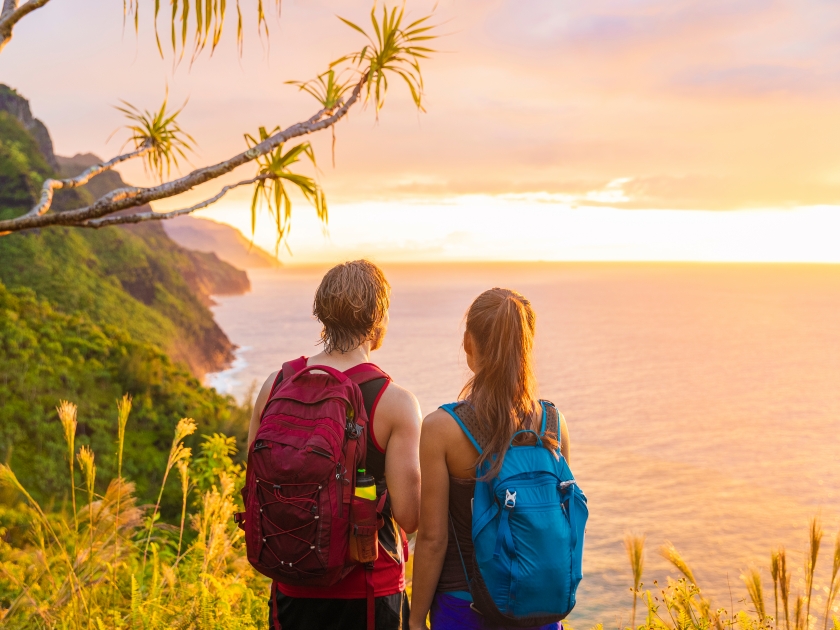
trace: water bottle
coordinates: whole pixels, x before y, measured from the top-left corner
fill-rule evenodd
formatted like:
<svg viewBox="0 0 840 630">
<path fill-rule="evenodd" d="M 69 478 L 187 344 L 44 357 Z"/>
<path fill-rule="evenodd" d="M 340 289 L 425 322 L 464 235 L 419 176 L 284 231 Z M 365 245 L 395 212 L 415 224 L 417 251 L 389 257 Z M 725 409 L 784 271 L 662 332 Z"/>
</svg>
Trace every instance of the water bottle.
<svg viewBox="0 0 840 630">
<path fill-rule="evenodd" d="M 351 505 L 351 528 L 349 546 L 350 559 L 360 563 L 372 563 L 378 558 L 378 517 L 376 509 L 376 489 L 374 477 L 366 474 L 365 469 L 358 469 L 356 476 L 356 483 L 355 490 Z"/>
</svg>

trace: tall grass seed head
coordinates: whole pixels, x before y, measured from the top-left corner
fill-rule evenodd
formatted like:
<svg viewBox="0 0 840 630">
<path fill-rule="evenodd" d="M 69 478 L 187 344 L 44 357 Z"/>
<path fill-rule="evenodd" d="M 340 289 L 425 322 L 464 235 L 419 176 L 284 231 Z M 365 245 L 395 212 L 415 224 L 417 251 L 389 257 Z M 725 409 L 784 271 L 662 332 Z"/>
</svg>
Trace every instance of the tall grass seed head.
<svg viewBox="0 0 840 630">
<path fill-rule="evenodd" d="M 121 399 L 117 401 L 118 419 L 118 427 L 120 434 L 124 433 L 125 427 L 132 408 L 132 397 L 126 393 Z"/>
<path fill-rule="evenodd" d="M 186 437 L 193 434 L 196 430 L 197 426 L 195 420 L 191 418 L 182 418 L 176 426 L 173 444 L 178 443 Z"/>
<path fill-rule="evenodd" d="M 69 401 L 62 400 L 56 409 L 63 427 L 65 439 L 71 448 L 74 441 L 77 425 L 77 406 Z"/>
<path fill-rule="evenodd" d="M 77 458 L 82 472 L 84 476 L 89 494 L 92 496 L 95 479 L 96 469 L 94 461 L 94 452 L 87 446 L 85 445 L 80 448 Z"/>
</svg>

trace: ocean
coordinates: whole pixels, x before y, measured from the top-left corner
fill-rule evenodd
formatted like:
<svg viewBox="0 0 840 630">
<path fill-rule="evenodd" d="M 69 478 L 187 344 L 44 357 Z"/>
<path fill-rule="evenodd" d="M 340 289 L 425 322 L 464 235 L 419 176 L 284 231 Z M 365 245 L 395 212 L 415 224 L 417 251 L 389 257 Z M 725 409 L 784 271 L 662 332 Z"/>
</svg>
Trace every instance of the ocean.
<svg viewBox="0 0 840 630">
<path fill-rule="evenodd" d="M 456 398 L 468 374 L 461 346 L 465 311 L 480 292 L 494 286 L 515 288 L 531 300 L 537 314 L 537 364 L 541 397 L 554 401 L 567 418 L 571 435 L 571 467 L 589 499 L 590 513 L 578 606 L 567 621 L 578 630 L 602 621 L 608 628 L 629 623 L 632 578 L 622 538 L 629 532 L 646 535 L 644 584 L 656 591 L 676 572 L 657 551 L 668 540 L 683 554 L 715 607 L 735 608 L 747 595 L 740 575 L 752 565 L 760 568 L 773 597 L 768 565 L 771 548 L 788 546 L 794 594 L 801 590 L 809 518 L 819 515 L 826 531 L 812 610 L 822 610 L 824 580 L 840 519 L 840 265 L 502 263 L 382 265 L 393 287 L 390 326 L 384 345 L 372 358 L 397 381 L 415 393 L 425 414 Z M 319 327 L 311 315 L 313 294 L 325 268 L 293 267 L 250 272 L 253 289 L 245 296 L 216 298 L 215 317 L 238 348 L 236 363 L 226 371 L 208 376 L 208 383 L 241 399 L 286 359 L 316 353 Z"/>
</svg>

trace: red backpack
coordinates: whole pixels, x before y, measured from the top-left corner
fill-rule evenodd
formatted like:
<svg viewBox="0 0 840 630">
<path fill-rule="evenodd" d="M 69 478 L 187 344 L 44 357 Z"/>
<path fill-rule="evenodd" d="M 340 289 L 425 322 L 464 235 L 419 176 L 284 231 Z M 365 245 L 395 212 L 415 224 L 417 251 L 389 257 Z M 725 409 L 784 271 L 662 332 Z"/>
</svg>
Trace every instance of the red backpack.
<svg viewBox="0 0 840 630">
<path fill-rule="evenodd" d="M 330 586 L 339 581 L 358 565 L 349 555 L 351 501 L 355 492 L 356 470 L 365 467 L 368 421 L 359 384 L 388 376 L 373 365 L 346 374 L 330 367 L 316 365 L 305 367 L 304 359 L 284 364 L 281 381 L 275 383 L 263 412 L 255 440 L 249 448 L 245 486 L 242 491 L 246 511 L 237 515 L 236 520 L 244 530 L 248 559 L 255 569 L 273 580 L 293 586 Z M 384 494 L 377 505 L 380 513 L 385 501 Z"/>
</svg>

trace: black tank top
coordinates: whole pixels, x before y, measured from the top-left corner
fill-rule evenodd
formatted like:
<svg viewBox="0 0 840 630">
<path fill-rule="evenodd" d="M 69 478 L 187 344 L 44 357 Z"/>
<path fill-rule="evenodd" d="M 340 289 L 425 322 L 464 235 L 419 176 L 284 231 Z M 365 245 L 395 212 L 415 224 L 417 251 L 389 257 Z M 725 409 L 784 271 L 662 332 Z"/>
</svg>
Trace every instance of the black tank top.
<svg viewBox="0 0 840 630">
<path fill-rule="evenodd" d="M 469 591 L 469 584 L 475 571 L 474 560 L 474 547 L 472 537 L 472 502 L 476 483 L 475 479 L 461 479 L 449 476 L 449 535 L 444 561 L 436 590 L 440 592 Z M 489 439 L 489 425 L 480 421 L 470 405 L 463 403 L 454 409 L 456 413 L 479 443 L 485 450 Z M 546 432 L 557 440 L 560 435 L 560 424 L 559 413 L 553 405 L 548 405 L 547 409 L 546 422 Z"/>
</svg>

